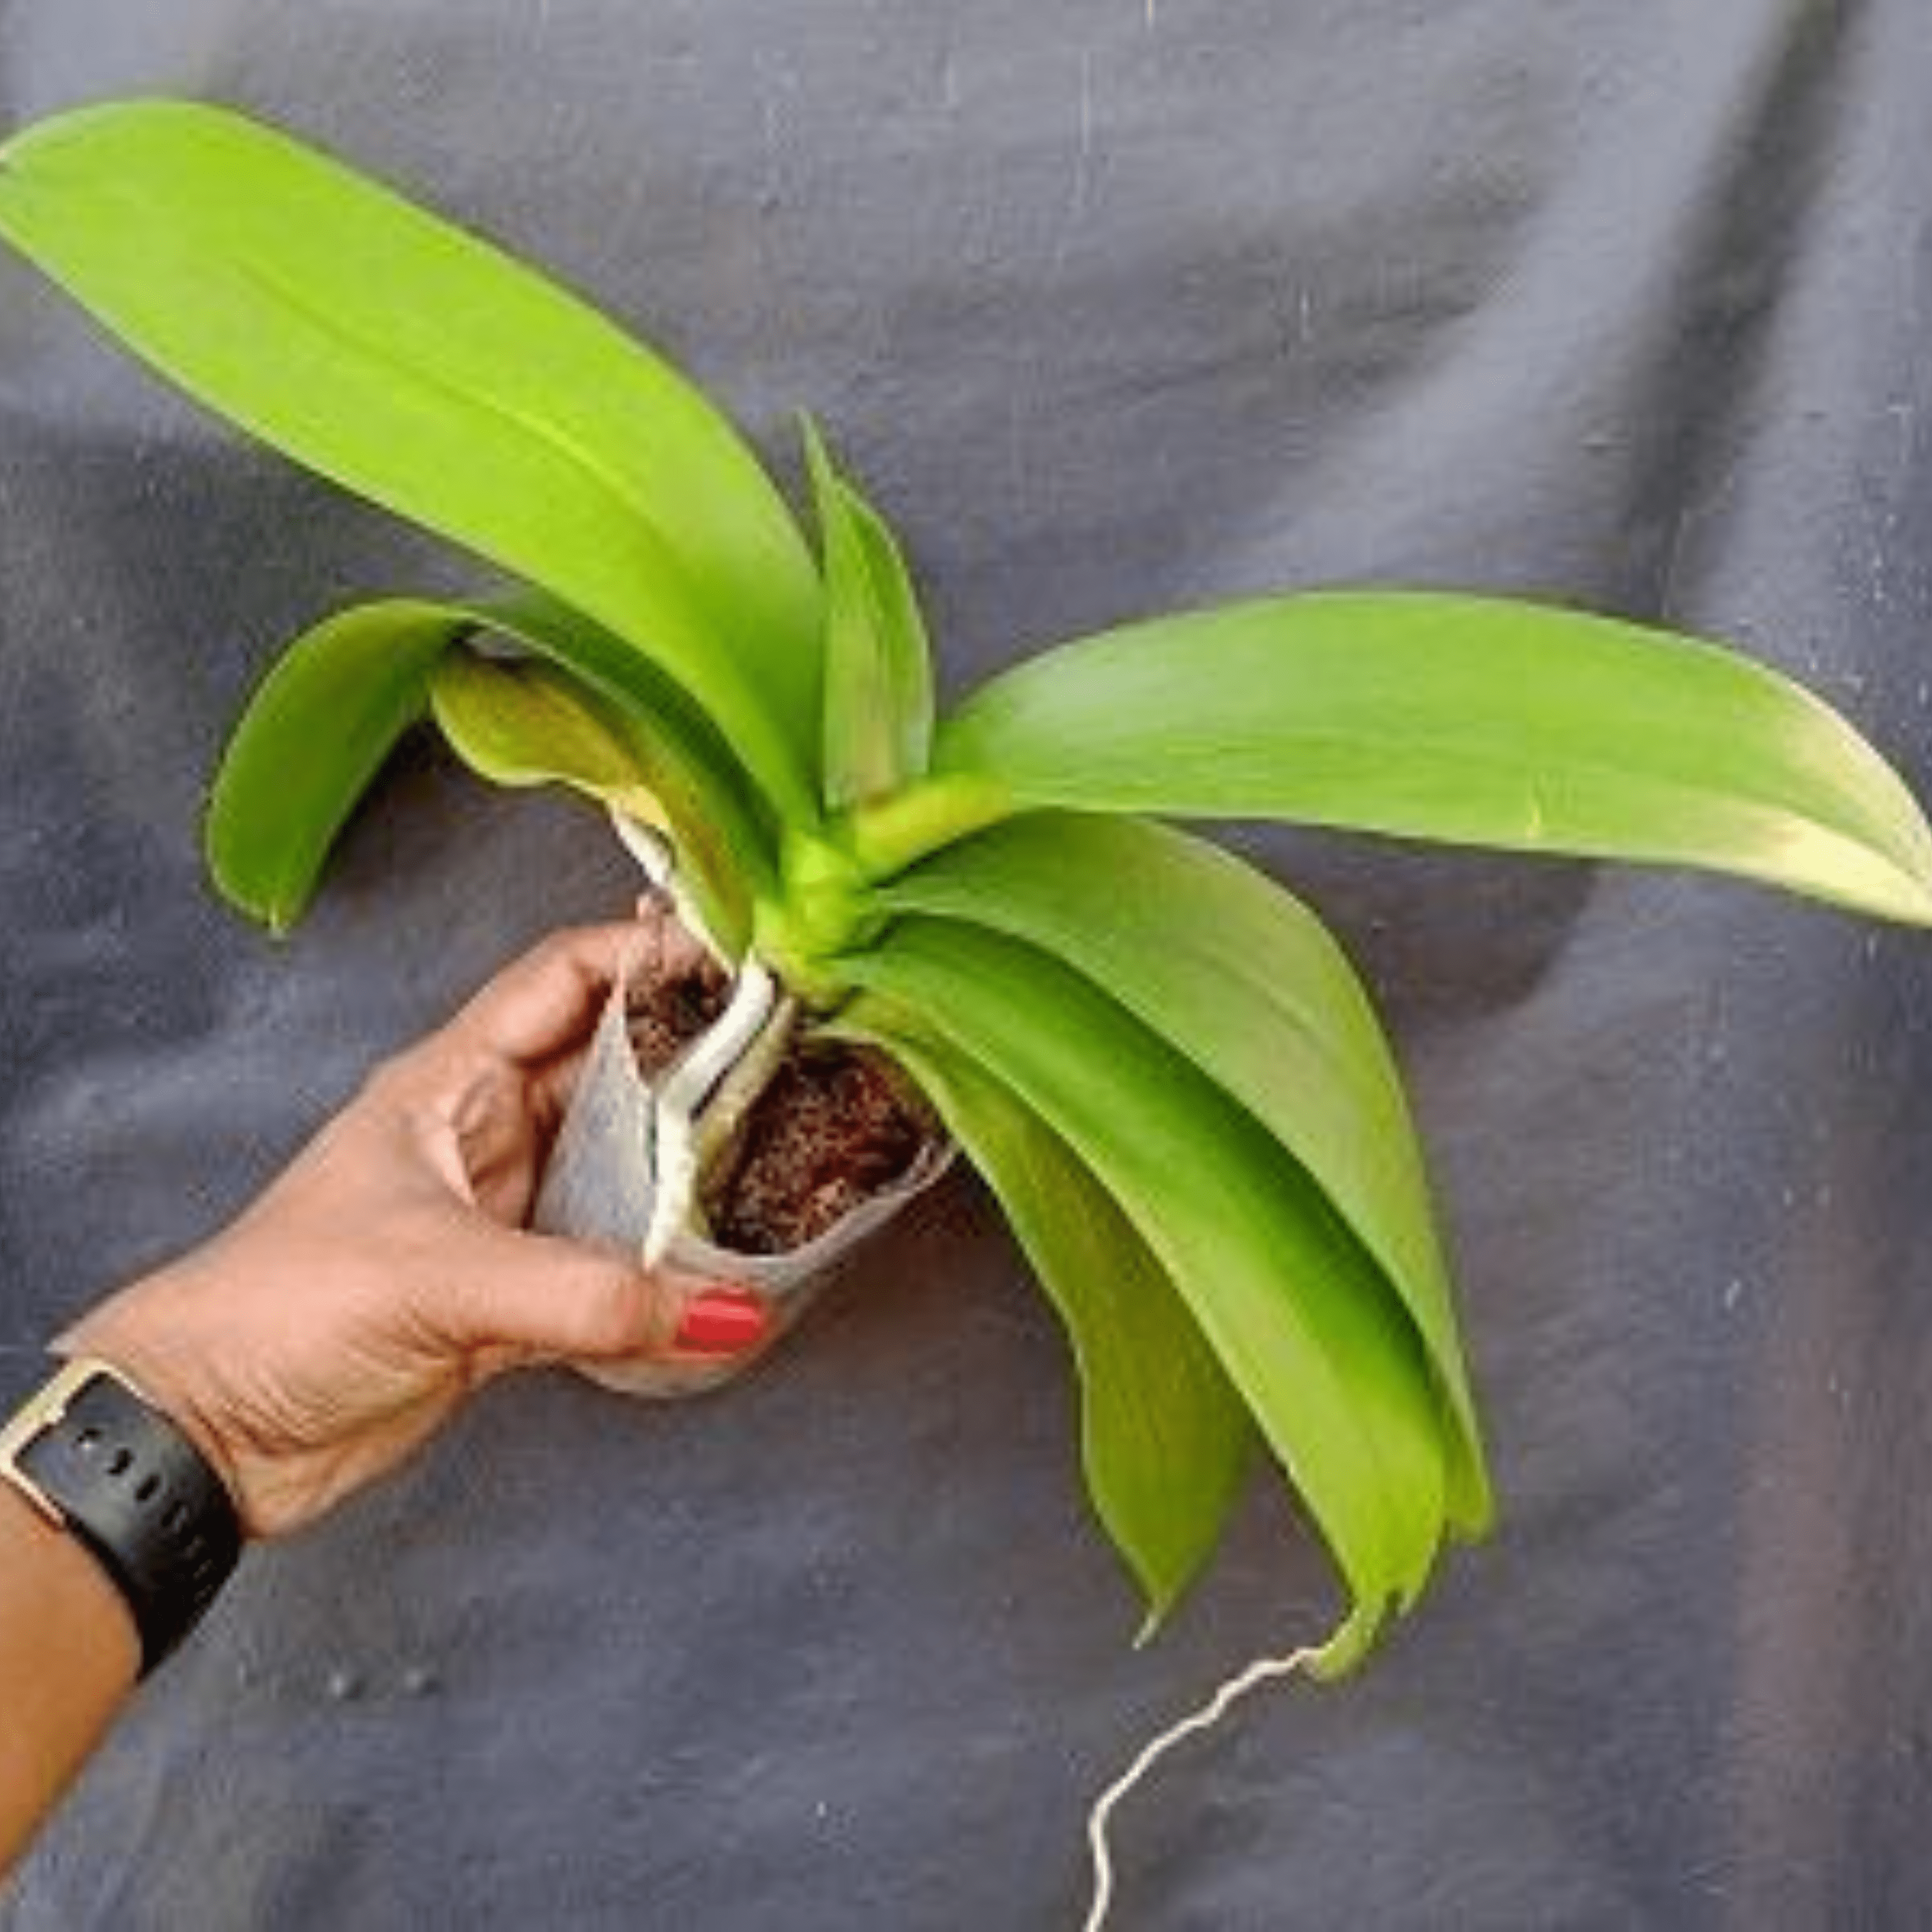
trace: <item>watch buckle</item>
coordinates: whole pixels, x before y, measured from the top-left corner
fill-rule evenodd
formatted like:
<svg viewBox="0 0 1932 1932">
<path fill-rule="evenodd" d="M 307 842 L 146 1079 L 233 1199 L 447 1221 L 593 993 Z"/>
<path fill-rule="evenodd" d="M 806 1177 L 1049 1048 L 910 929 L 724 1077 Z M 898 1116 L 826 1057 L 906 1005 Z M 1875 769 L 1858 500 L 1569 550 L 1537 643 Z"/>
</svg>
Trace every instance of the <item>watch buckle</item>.
<svg viewBox="0 0 1932 1932">
<path fill-rule="evenodd" d="M 68 1526 L 66 1516 L 21 1465 L 20 1459 L 35 1442 L 62 1422 L 74 1400 L 86 1386 L 104 1375 L 122 1381 L 104 1363 L 82 1358 L 66 1360 L 0 1429 L 0 1478 L 20 1493 L 52 1527 L 64 1531 Z"/>
</svg>

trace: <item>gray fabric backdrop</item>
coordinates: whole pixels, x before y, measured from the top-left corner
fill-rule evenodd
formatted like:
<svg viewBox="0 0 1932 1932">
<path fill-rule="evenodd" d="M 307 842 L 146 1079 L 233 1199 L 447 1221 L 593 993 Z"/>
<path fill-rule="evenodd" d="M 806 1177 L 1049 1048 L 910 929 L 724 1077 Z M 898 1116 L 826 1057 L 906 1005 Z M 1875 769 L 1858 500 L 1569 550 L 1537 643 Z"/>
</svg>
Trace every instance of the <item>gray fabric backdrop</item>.
<svg viewBox="0 0 1932 1932">
<path fill-rule="evenodd" d="M 1688 0 L 0 0 L 0 126 L 116 92 L 171 90 L 264 110 L 553 266 L 714 385 L 790 472 L 788 410 L 817 410 L 909 534 L 956 685 L 1077 627 L 1268 586 L 1374 578 L 1537 590 L 1709 628 L 1810 680 L 1932 783 L 1926 352 L 1932 54 L 1920 1 Z M 1925 942 L 1724 884 L 1275 833 L 1249 840 L 1334 918 L 1385 998 L 1432 1149 L 1507 1510 L 1494 1544 L 1451 1561 L 1426 1608 L 1358 1682 L 1270 1699 L 1126 1815 L 1125 1924 L 1155 1927 L 1911 1925 L 1931 1912 L 1932 1576 L 1921 1466 L 1932 1442 L 1932 1062 Z M 0 1905 L 9 1928 L 534 1925 L 943 1928 L 1064 1925 L 1084 1894 L 1077 1837 L 1087 1797 L 1136 1742 L 1250 1652 L 1319 1628 L 1330 1586 L 1279 1500 L 1260 1495 L 1202 1592 L 1156 1648 L 1132 1654 L 1133 1601 L 1082 1514 L 1059 1341 L 982 1196 L 962 1181 L 892 1240 L 766 1376 L 712 1406 L 639 1409 L 557 1376 L 494 1390 L 418 1466 L 298 1546 L 254 1558 L 201 1639 L 154 1686 Z M 339 599 L 469 574 L 430 544 L 244 446 L 114 356 L 16 263 L 0 267 L 0 1341 L 22 1341 L 230 1213 L 382 1052 L 540 931 L 620 903 L 629 875 L 590 820 L 562 805 L 484 794 L 424 747 L 386 780 L 311 922 L 279 950 L 223 914 L 197 873 L 197 806 L 225 728 L 276 641 Z"/>
</svg>

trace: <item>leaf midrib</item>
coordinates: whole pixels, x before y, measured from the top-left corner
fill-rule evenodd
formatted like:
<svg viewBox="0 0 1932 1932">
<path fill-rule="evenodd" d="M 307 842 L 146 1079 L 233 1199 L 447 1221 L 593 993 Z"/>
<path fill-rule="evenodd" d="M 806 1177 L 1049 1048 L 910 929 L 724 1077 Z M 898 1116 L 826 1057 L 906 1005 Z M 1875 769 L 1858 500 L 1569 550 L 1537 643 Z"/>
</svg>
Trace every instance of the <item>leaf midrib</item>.
<svg viewBox="0 0 1932 1932">
<path fill-rule="evenodd" d="M 1599 755 L 1567 759 L 1564 774 L 1629 785 L 1636 779 L 1665 804 L 1674 799 L 1747 809 L 1769 819 L 1828 833 L 1882 860 L 1922 898 L 1928 888 L 1905 867 L 1888 835 L 1880 845 L 1870 829 L 1809 805 L 1800 807 L 1754 784 L 1698 787 L 1643 767 L 1621 765 Z M 1347 734 L 1288 726 L 1280 735 L 1281 758 L 1268 754 L 1268 763 L 1286 762 L 1294 748 L 1336 752 L 1362 762 L 1426 752 L 1442 765 L 1479 772 L 1520 787 L 1540 820 L 1536 794 L 1550 788 L 1538 776 L 1548 770 L 1503 748 L 1494 754 L 1473 752 L 1434 734 L 1370 727 Z M 1026 720 L 1029 745 L 1022 772 L 999 754 L 1002 726 L 976 718 L 969 706 L 946 722 L 934 766 L 945 773 L 988 773 L 1020 795 L 1072 808 L 1092 809 L 1093 784 L 1086 777 L 1062 790 L 1052 772 L 1042 772 L 1036 745 L 1046 736 L 1058 735 L 1078 746 L 1077 734 L 1068 727 L 1050 734 Z M 1226 816 L 1220 808 L 1196 808 L 1160 790 L 1160 780 L 1142 781 L 1136 775 L 1145 767 L 1129 740 L 1101 739 L 1107 761 L 1130 776 L 1121 796 L 1132 797 L 1136 808 L 1163 810 L 1179 815 Z M 1579 856 L 1617 858 L 1619 848 L 1555 845 L 1538 838 L 1506 845 L 1507 834 L 1439 835 L 1400 824 L 1384 828 L 1392 836 L 1442 842 L 1489 842 L 1510 849 L 1569 853 Z M 1297 808 L 1295 818 L 1307 824 L 1368 829 L 1359 818 L 1335 818 L 1319 809 Z M 1226 746 L 1204 750 L 1184 761 L 1168 753 L 1162 776 L 1177 762 L 1233 761 Z M 1143 803 L 1159 793 L 1160 804 Z"/>
</svg>

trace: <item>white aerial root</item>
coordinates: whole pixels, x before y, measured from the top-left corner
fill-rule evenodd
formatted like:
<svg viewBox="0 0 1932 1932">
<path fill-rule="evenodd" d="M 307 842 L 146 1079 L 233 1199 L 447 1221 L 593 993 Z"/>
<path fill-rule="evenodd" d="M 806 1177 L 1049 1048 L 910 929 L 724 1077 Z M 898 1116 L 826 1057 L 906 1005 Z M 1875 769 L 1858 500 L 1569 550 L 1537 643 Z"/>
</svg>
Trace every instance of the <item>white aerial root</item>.
<svg viewBox="0 0 1932 1932">
<path fill-rule="evenodd" d="M 688 1216 L 698 1181 L 699 1159 L 696 1119 L 712 1092 L 758 1038 L 778 1003 L 777 983 L 770 971 L 749 957 L 742 963 L 729 1003 L 719 1018 L 671 1069 L 658 1090 L 655 1102 L 657 1190 L 643 1250 L 647 1267 L 662 1261 Z"/>
<path fill-rule="evenodd" d="M 1258 1659 L 1222 1684 L 1204 1706 L 1162 1732 L 1143 1748 L 1126 1769 L 1096 1800 L 1088 1814 L 1087 1834 L 1092 1863 L 1093 1890 L 1082 1932 L 1101 1932 L 1112 1900 L 1115 1880 L 1107 1838 L 1112 1814 L 1165 1756 L 1182 1742 L 1217 1724 L 1235 1703 L 1264 1683 L 1292 1676 L 1318 1659 L 1326 1646 L 1305 1646 L 1283 1657 Z"/>
<path fill-rule="evenodd" d="M 697 1119 L 712 1094 L 753 1047 L 780 1004 L 778 984 L 771 973 L 754 957 L 737 960 L 731 996 L 723 1013 L 677 1061 L 658 1089 L 652 1106 L 656 1190 L 642 1252 L 646 1266 L 661 1262 L 689 1219 L 704 1152 Z M 674 844 L 663 832 L 613 807 L 608 814 L 616 835 L 657 890 L 669 896 L 678 922 L 729 970 L 734 964 L 705 925 L 694 898 L 682 886 Z"/>
<path fill-rule="evenodd" d="M 677 921 L 716 958 L 728 965 L 731 963 L 721 944 L 706 925 L 695 900 L 679 876 L 675 850 L 668 836 L 655 826 L 646 824 L 612 806 L 607 813 L 616 836 L 643 870 L 652 886 L 669 896 Z"/>
<path fill-rule="evenodd" d="M 674 860 L 668 840 L 662 832 L 614 807 L 609 809 L 608 816 L 616 836 L 644 871 L 653 886 L 667 886 L 674 871 Z"/>
</svg>

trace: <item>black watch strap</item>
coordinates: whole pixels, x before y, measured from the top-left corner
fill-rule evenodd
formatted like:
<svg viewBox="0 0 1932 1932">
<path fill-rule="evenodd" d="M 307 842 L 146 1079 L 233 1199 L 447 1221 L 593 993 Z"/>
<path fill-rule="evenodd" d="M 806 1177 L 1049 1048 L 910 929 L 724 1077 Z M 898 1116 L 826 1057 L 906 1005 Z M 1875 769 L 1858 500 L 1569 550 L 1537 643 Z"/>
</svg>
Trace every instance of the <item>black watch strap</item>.
<svg viewBox="0 0 1932 1932">
<path fill-rule="evenodd" d="M 82 1359 L 68 1363 L 0 1429 L 0 1480 L 10 1480 L 51 1521 L 76 1534 L 105 1568 L 128 1602 L 141 1640 L 143 1676 L 152 1671 L 197 1622 L 237 1564 L 243 1541 L 238 1513 L 220 1478 L 191 1442 L 119 1373 L 99 1361 Z"/>
</svg>

